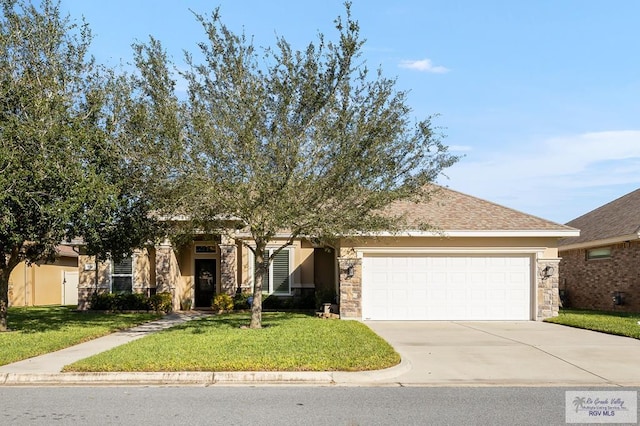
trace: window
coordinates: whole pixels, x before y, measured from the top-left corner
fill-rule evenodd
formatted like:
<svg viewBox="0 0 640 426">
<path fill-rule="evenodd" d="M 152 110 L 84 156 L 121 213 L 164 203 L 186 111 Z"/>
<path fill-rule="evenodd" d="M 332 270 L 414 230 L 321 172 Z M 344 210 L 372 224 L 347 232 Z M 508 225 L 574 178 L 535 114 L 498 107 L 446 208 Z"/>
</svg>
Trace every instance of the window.
<svg viewBox="0 0 640 426">
<path fill-rule="evenodd" d="M 133 260 L 131 256 L 127 258 L 123 259 L 119 262 L 112 262 L 111 281 L 111 293 L 132 293 L 133 275 Z"/>
<path fill-rule="evenodd" d="M 587 250 L 587 260 L 600 259 L 610 258 L 611 256 L 611 250 L 610 246 L 605 248 L 599 248 Z"/>
<path fill-rule="evenodd" d="M 273 259 L 269 268 L 269 272 L 265 278 L 263 285 L 263 293 L 274 294 L 290 295 L 290 289 L 291 278 L 290 267 L 290 249 L 282 249 Z M 276 249 L 267 249 L 265 255 L 271 255 Z M 254 259 L 254 271 L 256 270 Z"/>
<path fill-rule="evenodd" d="M 215 254 L 217 250 L 215 245 L 196 245 L 195 248 L 195 253 L 198 254 Z"/>
</svg>

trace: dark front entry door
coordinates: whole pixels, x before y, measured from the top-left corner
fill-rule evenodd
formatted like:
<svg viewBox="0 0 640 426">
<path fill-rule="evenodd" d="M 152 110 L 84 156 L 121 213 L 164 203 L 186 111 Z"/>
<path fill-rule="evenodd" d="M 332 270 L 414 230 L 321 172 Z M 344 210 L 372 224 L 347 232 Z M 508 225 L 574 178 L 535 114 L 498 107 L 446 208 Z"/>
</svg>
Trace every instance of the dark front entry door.
<svg viewBox="0 0 640 426">
<path fill-rule="evenodd" d="M 195 262 L 195 307 L 211 307 L 213 296 L 214 298 L 216 287 L 216 260 L 212 259 L 197 259 Z"/>
</svg>

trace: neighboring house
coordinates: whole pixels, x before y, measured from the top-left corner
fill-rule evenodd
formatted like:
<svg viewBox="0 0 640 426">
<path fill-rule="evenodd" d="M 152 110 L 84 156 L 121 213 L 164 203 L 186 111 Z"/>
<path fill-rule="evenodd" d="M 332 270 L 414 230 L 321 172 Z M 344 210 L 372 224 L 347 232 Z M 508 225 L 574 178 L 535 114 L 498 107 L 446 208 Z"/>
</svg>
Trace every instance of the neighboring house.
<svg viewBox="0 0 640 426">
<path fill-rule="evenodd" d="M 24 261 L 17 265 L 11 273 L 9 280 L 9 306 L 65 305 L 76 305 L 78 301 L 78 254 L 71 247 L 61 245 L 56 248 L 57 253 L 55 262 L 27 265 Z"/>
<path fill-rule="evenodd" d="M 580 236 L 566 238 L 561 240 L 559 249 L 562 260 L 560 264 L 560 288 L 567 306 L 579 308 L 632 311 L 636 312 L 640 311 L 640 188 L 567 223 L 566 225 L 580 229 Z"/>
<path fill-rule="evenodd" d="M 399 202 L 389 206 L 389 213 L 405 213 L 410 227 L 402 234 L 385 233 L 341 239 L 332 247 L 319 247 L 305 239 L 298 240 L 278 254 L 271 266 L 264 292 L 284 298 L 304 297 L 307 292 L 336 293 L 341 318 L 381 320 L 538 320 L 558 315 L 558 259 L 557 245 L 559 238 L 579 235 L 577 230 L 447 189 L 443 188 L 427 203 Z M 179 247 L 172 247 L 168 242 L 135 253 L 131 260 L 117 264 L 95 264 L 89 256 L 80 255 L 80 260 L 79 308 L 85 309 L 93 291 L 132 291 L 150 294 L 167 290 L 174 295 L 174 306 L 177 310 L 183 300 L 190 300 L 194 307 L 209 307 L 214 293 L 251 292 L 254 267 L 252 253 L 238 241 L 244 237 L 239 233 L 233 240 L 224 236 L 202 237 Z M 436 227 L 436 231 L 417 231 L 424 222 Z M 285 240 L 275 237 L 273 248 Z"/>
</svg>

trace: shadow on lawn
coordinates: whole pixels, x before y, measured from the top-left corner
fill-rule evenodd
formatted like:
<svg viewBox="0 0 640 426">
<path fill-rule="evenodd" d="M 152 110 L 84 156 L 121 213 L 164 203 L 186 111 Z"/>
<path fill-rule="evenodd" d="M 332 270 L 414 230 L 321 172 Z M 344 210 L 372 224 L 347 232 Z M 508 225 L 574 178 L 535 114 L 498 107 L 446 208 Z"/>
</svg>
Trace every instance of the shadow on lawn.
<svg viewBox="0 0 640 426">
<path fill-rule="evenodd" d="M 196 334 L 203 334 L 212 329 L 239 329 L 249 327 L 250 321 L 250 313 L 243 312 L 241 313 L 233 313 L 210 316 L 205 318 L 191 321 L 175 326 L 174 329 L 183 330 Z M 314 317 L 314 315 L 307 313 L 273 312 L 263 313 L 262 322 L 263 328 L 271 328 L 283 325 L 298 318 L 303 318 Z"/>
<path fill-rule="evenodd" d="M 10 330 L 14 332 L 29 333 L 35 333 L 60 330 L 69 327 L 76 327 L 80 326 L 85 327 L 104 326 L 106 325 L 117 328 L 125 328 L 131 326 L 131 319 L 138 318 L 152 320 L 159 316 L 152 313 L 146 314 L 111 314 L 107 313 L 86 311 L 78 312 L 74 306 L 47 306 L 45 307 L 18 307 L 10 308 L 8 312 L 8 325 Z"/>
</svg>

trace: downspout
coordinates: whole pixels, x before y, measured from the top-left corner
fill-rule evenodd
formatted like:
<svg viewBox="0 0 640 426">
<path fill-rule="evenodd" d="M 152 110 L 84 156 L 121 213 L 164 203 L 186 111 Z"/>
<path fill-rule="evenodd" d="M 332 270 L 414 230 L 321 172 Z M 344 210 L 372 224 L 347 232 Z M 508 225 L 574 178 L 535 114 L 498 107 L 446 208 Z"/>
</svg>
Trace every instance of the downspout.
<svg viewBox="0 0 640 426">
<path fill-rule="evenodd" d="M 24 265 L 24 278 L 23 276 L 24 282 L 24 286 L 23 284 L 24 290 L 24 307 L 29 306 L 28 303 L 27 299 L 28 293 L 27 282 L 28 284 L 27 275 L 27 263 L 25 260 Z"/>
<path fill-rule="evenodd" d="M 99 266 L 98 263 L 97 256 L 94 258 L 95 262 L 95 283 L 94 294 L 97 294 L 98 292 L 98 283 L 99 277 L 98 270 Z"/>
</svg>

